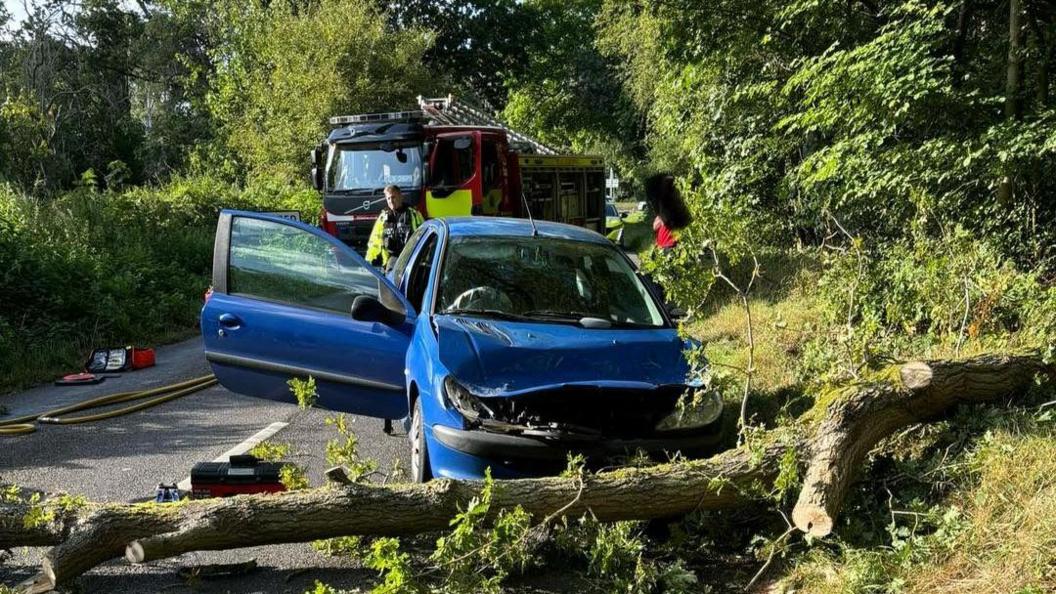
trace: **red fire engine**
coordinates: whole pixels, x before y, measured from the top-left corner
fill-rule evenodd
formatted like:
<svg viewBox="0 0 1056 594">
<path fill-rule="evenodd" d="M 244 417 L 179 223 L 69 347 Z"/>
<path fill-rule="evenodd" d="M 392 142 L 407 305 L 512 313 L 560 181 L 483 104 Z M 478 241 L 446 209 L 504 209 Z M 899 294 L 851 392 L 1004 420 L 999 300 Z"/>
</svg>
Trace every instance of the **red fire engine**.
<svg viewBox="0 0 1056 594">
<path fill-rule="evenodd" d="M 330 121 L 333 128 L 325 141 L 312 151 L 312 174 L 314 186 L 323 193 L 322 228 L 353 246 L 364 247 L 376 216 L 384 206 L 383 188 L 391 183 L 400 187 L 406 202 L 418 208 L 426 218 L 470 215 L 527 216 L 527 208 L 536 219 L 566 222 L 605 233 L 605 173 L 600 157 L 559 155 L 554 149 L 511 129 L 485 111 L 450 97 L 435 99 L 419 99 L 419 110 L 334 117 Z"/>
</svg>

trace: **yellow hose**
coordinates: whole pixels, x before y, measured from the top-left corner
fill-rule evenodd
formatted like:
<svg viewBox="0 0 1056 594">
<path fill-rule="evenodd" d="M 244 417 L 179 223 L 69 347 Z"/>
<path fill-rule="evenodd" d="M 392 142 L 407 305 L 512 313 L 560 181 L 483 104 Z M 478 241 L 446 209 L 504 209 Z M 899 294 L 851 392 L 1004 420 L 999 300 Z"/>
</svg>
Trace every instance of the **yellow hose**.
<svg viewBox="0 0 1056 594">
<path fill-rule="evenodd" d="M 34 422 L 48 424 L 74 424 L 92 422 L 124 415 L 158 405 L 207 388 L 217 383 L 215 376 L 212 374 L 166 386 L 146 390 L 122 392 L 95 398 L 47 411 L 0 421 L 0 435 L 18 435 L 32 433 L 37 429 Z M 65 414 L 132 401 L 141 400 L 152 396 L 156 397 L 120 409 L 80 416 L 62 418 Z"/>
</svg>

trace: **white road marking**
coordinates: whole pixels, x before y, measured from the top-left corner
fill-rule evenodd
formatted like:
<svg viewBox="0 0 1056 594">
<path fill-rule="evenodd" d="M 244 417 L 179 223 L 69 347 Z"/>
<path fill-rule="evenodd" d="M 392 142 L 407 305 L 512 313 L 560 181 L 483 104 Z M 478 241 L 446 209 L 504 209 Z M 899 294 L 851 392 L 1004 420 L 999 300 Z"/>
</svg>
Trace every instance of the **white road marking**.
<svg viewBox="0 0 1056 594">
<path fill-rule="evenodd" d="M 285 422 L 275 422 L 255 434 L 232 448 L 213 460 L 213 462 L 228 462 L 231 456 L 244 454 L 260 443 L 271 437 L 289 425 Z M 189 476 L 178 483 L 178 489 L 182 492 L 190 492 L 191 488 L 191 479 Z"/>
</svg>

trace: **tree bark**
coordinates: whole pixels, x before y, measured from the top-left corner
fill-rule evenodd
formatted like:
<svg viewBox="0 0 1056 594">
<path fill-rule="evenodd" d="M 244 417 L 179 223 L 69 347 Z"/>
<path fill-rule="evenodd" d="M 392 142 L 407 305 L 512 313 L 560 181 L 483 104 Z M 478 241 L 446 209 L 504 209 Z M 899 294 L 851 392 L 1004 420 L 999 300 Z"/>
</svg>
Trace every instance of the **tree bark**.
<svg viewBox="0 0 1056 594">
<path fill-rule="evenodd" d="M 263 495 L 189 501 L 176 504 L 92 504 L 67 512 L 57 512 L 54 520 L 43 526 L 24 530 L 22 521 L 29 509 L 26 505 L 0 506 L 0 547 L 55 545 L 44 558 L 42 578 L 29 591 L 44 591 L 64 583 L 103 562 L 123 555 L 133 563 L 147 562 L 198 550 L 219 550 L 259 545 L 301 542 L 353 534 L 399 536 L 447 529 L 452 517 L 481 491 L 481 482 L 442 480 L 420 485 L 354 485 Z M 730 450 L 709 459 L 585 475 L 585 479 L 559 477 L 494 482 L 492 510 L 521 506 L 538 520 L 560 511 L 561 515 L 577 517 L 589 512 L 602 521 L 660 518 L 684 514 L 699 509 L 723 509 L 744 506 L 753 499 L 747 492 L 756 484 L 773 482 L 786 445 L 773 444 L 754 454 L 744 449 Z"/>
<path fill-rule="evenodd" d="M 1017 119 L 1020 112 L 1020 103 L 1019 98 L 1022 74 L 1022 44 L 1021 37 L 1023 8 L 1021 0 L 1009 0 L 1009 47 L 1006 72 L 1006 91 L 1004 113 L 1006 119 Z M 1000 179 L 998 191 L 998 199 L 1003 204 L 1010 202 L 1014 193 L 1014 181 L 1010 174 L 1006 174 Z"/>
<path fill-rule="evenodd" d="M 961 82 L 961 73 L 964 69 L 963 65 L 964 49 L 967 39 L 973 9 L 972 0 L 963 0 L 959 9 L 956 26 L 956 34 L 954 37 L 952 51 L 953 63 L 955 71 L 958 75 L 954 79 L 953 85 L 960 86 Z"/>
<path fill-rule="evenodd" d="M 831 404 L 810 445 L 809 464 L 792 519 L 797 528 L 816 537 L 829 535 L 855 474 L 869 453 L 880 440 L 909 425 L 932 420 L 958 405 L 990 401 L 1003 396 L 1019 393 L 1030 386 L 1039 372 L 1049 371 L 1040 358 L 1030 355 L 987 355 L 964 361 L 939 361 L 907 363 L 898 368 L 893 380 L 874 382 L 847 390 Z"/>
<path fill-rule="evenodd" d="M 602 521 L 636 520 L 676 516 L 697 510 L 739 508 L 762 498 L 780 472 L 789 449 L 810 465 L 792 518 L 800 529 L 817 536 L 828 535 L 858 468 L 878 441 L 904 426 L 933 419 L 959 404 L 984 402 L 1021 391 L 1048 368 L 1036 355 L 994 355 L 959 361 L 915 362 L 896 367 L 886 379 L 846 388 L 824 410 L 824 416 L 810 440 L 769 435 L 707 459 L 640 468 L 629 468 L 571 478 L 557 477 L 494 482 L 491 511 L 520 506 L 538 521 L 552 515 L 578 517 L 589 512 Z M 136 564 L 201 550 L 215 550 L 306 541 L 348 535 L 404 535 L 448 529 L 450 520 L 482 489 L 479 481 L 438 480 L 424 485 L 379 485 L 357 484 L 275 494 L 188 501 L 172 504 L 89 504 L 64 508 L 53 498 L 43 504 L 54 516 L 42 524 L 27 528 L 23 522 L 31 508 L 28 504 L 0 504 L 0 548 L 54 545 L 44 558 L 42 573 L 26 590 L 39 593 L 66 583 L 99 564 L 121 556 Z"/>
</svg>

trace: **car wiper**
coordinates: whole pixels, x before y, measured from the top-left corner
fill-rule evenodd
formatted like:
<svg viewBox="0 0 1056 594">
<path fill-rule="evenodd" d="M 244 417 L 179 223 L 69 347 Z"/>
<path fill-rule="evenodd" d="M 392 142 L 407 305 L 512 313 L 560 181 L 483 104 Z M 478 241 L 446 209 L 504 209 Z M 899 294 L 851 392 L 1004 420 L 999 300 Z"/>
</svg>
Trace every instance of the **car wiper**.
<svg viewBox="0 0 1056 594">
<path fill-rule="evenodd" d="M 522 321 L 531 319 L 529 317 L 499 310 L 489 309 L 474 309 L 467 308 L 463 309 L 452 309 L 444 310 L 437 313 L 444 315 L 472 315 L 490 317 L 501 319 Z"/>
<path fill-rule="evenodd" d="M 583 318 L 600 318 L 600 316 L 584 312 L 570 311 L 548 310 L 545 309 L 541 310 L 531 310 L 526 312 L 522 315 L 533 317 L 553 318 L 577 322 Z"/>
<path fill-rule="evenodd" d="M 540 310 L 532 310 L 524 313 L 528 317 L 560 323 L 567 323 L 580 325 L 589 328 L 600 328 L 611 327 L 611 321 L 594 314 L 574 311 Z"/>
<path fill-rule="evenodd" d="M 610 321 L 613 328 L 646 329 L 655 329 L 660 328 L 663 326 L 653 324 L 625 321 Z"/>
<path fill-rule="evenodd" d="M 371 188 L 346 188 L 344 189 L 331 189 L 327 191 L 327 193 L 337 195 L 371 195 L 375 194 L 376 190 Z"/>
<path fill-rule="evenodd" d="M 573 311 L 541 310 L 532 310 L 524 313 L 525 316 L 536 317 L 560 322 L 575 323 L 591 328 L 655 328 L 659 326 L 634 322 L 613 320 L 599 315 Z"/>
</svg>

